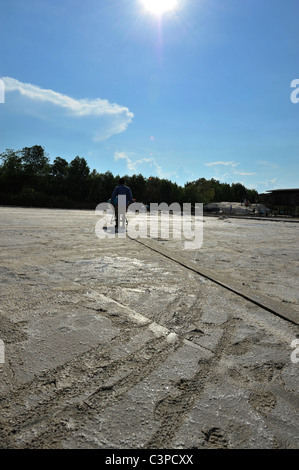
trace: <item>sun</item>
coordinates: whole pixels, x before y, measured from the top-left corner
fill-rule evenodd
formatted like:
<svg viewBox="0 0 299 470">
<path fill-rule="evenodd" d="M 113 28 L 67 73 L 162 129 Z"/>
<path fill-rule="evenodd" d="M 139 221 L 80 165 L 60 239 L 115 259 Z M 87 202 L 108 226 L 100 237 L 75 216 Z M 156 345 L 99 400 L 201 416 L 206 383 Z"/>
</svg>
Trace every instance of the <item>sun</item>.
<svg viewBox="0 0 299 470">
<path fill-rule="evenodd" d="M 141 0 L 146 9 L 150 11 L 155 14 L 160 15 L 168 11 L 173 10 L 177 7 L 178 1 L 179 0 Z"/>
</svg>

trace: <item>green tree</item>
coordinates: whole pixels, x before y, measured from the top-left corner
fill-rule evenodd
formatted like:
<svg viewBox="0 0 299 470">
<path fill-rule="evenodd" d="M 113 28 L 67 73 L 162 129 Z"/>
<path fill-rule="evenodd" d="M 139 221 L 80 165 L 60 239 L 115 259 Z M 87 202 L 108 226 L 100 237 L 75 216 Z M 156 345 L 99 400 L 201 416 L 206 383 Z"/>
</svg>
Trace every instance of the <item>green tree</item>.
<svg viewBox="0 0 299 470">
<path fill-rule="evenodd" d="M 5 193 L 16 194 L 22 189 L 23 183 L 23 174 L 22 159 L 20 155 L 16 152 L 10 149 L 5 150 L 7 151 L 0 155 L 2 162 L 0 169 L 0 187 L 1 193 Z"/>
<path fill-rule="evenodd" d="M 51 194 L 62 197 L 67 195 L 67 182 L 69 165 L 66 160 L 58 156 L 55 159 L 51 167 L 50 174 L 51 180 L 50 184 L 51 190 Z"/>
<path fill-rule="evenodd" d="M 192 207 L 193 206 L 197 203 L 202 202 L 201 200 L 200 202 L 200 193 L 199 189 L 196 184 L 187 182 L 185 185 L 184 189 L 183 202 L 187 203 L 191 203 Z"/>
<path fill-rule="evenodd" d="M 51 170 L 52 176 L 60 180 L 64 180 L 67 178 L 68 174 L 68 170 L 69 166 L 68 162 L 64 159 L 58 156 L 59 157 L 56 157 L 52 165 Z"/>
<path fill-rule="evenodd" d="M 109 170 L 105 173 L 99 173 L 94 169 L 91 173 L 85 159 L 77 156 L 69 163 L 63 158 L 57 156 L 51 165 L 43 147 L 36 145 L 32 147 L 25 147 L 21 150 L 16 151 L 9 149 L 0 155 L 1 159 L 0 168 L 0 203 L 25 203 L 38 206 L 53 205 L 57 207 L 87 207 L 106 201 L 111 197 L 114 187 L 118 184 L 119 176 L 114 176 Z M 258 195 L 257 190 L 245 188 L 241 183 L 233 183 L 230 187 L 229 183 L 222 183 L 214 179 L 208 180 L 200 178 L 192 182 L 188 182 L 182 187 L 168 180 L 155 177 L 146 178 L 139 174 L 125 177 L 127 185 L 131 187 L 133 194 L 137 201 L 145 204 L 165 202 L 169 205 L 174 202 L 194 204 L 200 202 L 205 205 L 210 202 L 233 201 L 239 202 L 245 198 L 253 203 L 257 201 Z"/>
<path fill-rule="evenodd" d="M 90 175 L 89 192 L 89 201 L 98 204 L 102 202 L 107 202 L 111 197 L 113 190 L 117 183 L 117 178 L 113 176 L 113 174 L 109 171 L 103 174 L 99 174 L 96 170 L 93 170 Z"/>
<path fill-rule="evenodd" d="M 246 197 L 247 190 L 246 189 L 241 183 L 232 183 L 231 187 L 232 195 L 232 201 L 236 202 L 240 202 L 244 200 Z"/>
<path fill-rule="evenodd" d="M 227 183 L 220 183 L 219 180 L 216 180 L 212 178 L 210 181 L 212 186 L 214 190 L 214 196 L 212 201 L 210 202 L 215 202 L 230 201 L 231 195 L 231 188 L 229 184 Z"/>
<path fill-rule="evenodd" d="M 254 204 L 258 202 L 259 198 L 258 192 L 254 189 L 247 189 L 246 192 L 246 199 L 252 204 Z"/>
<path fill-rule="evenodd" d="M 144 177 L 140 174 L 136 175 L 133 175 L 126 180 L 127 185 L 131 188 L 133 196 L 138 202 L 143 202 L 145 191 L 145 187 L 146 183 Z"/>
<path fill-rule="evenodd" d="M 38 145 L 31 147 L 24 147 L 21 151 L 21 158 L 22 160 L 25 185 L 34 189 L 44 188 L 44 184 L 50 173 L 50 169 L 49 158 L 45 153 L 44 148 Z"/>
<path fill-rule="evenodd" d="M 205 205 L 212 201 L 214 197 L 215 193 L 212 183 L 204 178 L 201 178 L 191 183 L 187 183 L 185 186 L 185 198 L 190 199 L 190 204 L 201 203 Z"/>
<path fill-rule="evenodd" d="M 68 178 L 67 182 L 69 187 L 68 190 L 69 195 L 76 201 L 83 203 L 87 198 L 89 191 L 89 176 L 90 170 L 85 159 L 77 156 L 70 162 L 68 169 Z"/>
</svg>

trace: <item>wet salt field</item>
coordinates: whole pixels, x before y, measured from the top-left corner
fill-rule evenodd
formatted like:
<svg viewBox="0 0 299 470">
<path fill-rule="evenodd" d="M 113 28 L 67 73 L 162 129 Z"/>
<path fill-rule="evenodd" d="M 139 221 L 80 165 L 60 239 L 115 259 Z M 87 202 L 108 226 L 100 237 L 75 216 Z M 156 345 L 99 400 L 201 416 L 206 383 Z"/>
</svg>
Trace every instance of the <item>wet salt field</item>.
<svg viewBox="0 0 299 470">
<path fill-rule="evenodd" d="M 129 237 L 98 238 L 95 233 L 97 217 L 93 211 L 76 211 L 1 207 L 0 212 L 1 250 L 1 285 L 0 336 L 5 346 L 5 362 L 0 365 L 0 447 L 5 448 L 100 448 L 104 449 L 205 448 L 298 448 L 298 364 L 292 360 L 292 341 L 299 336 L 298 324 L 283 319 L 237 295 Z M 214 217 L 204 217 L 202 247 L 185 251 L 184 239 L 158 236 L 149 240 L 152 246 L 181 257 L 198 268 L 212 270 L 214 275 L 236 283 L 255 294 L 261 294 L 298 314 L 298 223 Z"/>
</svg>

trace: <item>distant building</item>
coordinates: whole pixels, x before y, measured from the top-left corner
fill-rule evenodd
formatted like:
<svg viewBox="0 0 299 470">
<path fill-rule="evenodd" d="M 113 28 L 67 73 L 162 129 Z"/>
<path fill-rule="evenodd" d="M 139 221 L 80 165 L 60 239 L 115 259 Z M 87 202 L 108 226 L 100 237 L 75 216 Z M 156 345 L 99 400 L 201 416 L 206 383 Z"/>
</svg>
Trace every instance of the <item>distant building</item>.
<svg viewBox="0 0 299 470">
<path fill-rule="evenodd" d="M 299 188 L 294 189 L 278 189 L 267 192 L 259 195 L 259 202 L 265 205 L 278 215 L 282 215 L 299 216 Z"/>
</svg>

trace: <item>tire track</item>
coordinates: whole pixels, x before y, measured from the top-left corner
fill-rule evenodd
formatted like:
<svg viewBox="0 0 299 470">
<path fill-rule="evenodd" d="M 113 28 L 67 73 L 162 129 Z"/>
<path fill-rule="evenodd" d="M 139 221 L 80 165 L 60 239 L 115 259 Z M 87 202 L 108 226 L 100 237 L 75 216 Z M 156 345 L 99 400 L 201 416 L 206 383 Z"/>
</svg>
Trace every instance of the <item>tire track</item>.
<svg viewBox="0 0 299 470">
<path fill-rule="evenodd" d="M 103 408 L 113 401 L 117 400 L 163 362 L 178 346 L 179 344 L 169 343 L 163 338 L 158 338 L 153 334 L 141 347 L 125 355 L 121 359 L 118 355 L 115 360 L 111 360 L 113 346 L 119 347 L 119 339 L 114 340 L 109 351 L 101 351 L 101 347 L 93 348 L 78 358 L 37 378 L 5 396 L 0 399 L 2 414 L 0 426 L 0 437 L 4 447 L 15 448 L 30 448 L 47 446 L 51 446 L 52 441 L 57 439 L 59 431 L 65 436 L 66 429 L 63 423 L 68 416 L 74 416 L 81 423 L 95 411 Z"/>
<path fill-rule="evenodd" d="M 205 388 L 207 382 L 212 380 L 221 358 L 230 348 L 234 331 L 239 321 L 233 318 L 226 322 L 223 335 L 218 344 L 217 351 L 213 356 L 199 361 L 199 368 L 197 372 L 191 380 L 182 380 L 177 383 L 177 390 L 175 394 L 168 396 L 157 403 L 155 410 L 156 418 L 160 420 L 161 424 L 159 428 L 149 441 L 146 443 L 145 448 L 153 449 L 156 448 L 171 448 L 172 441 L 183 422 L 188 414 L 192 409 L 196 400 L 198 400 Z"/>
</svg>

